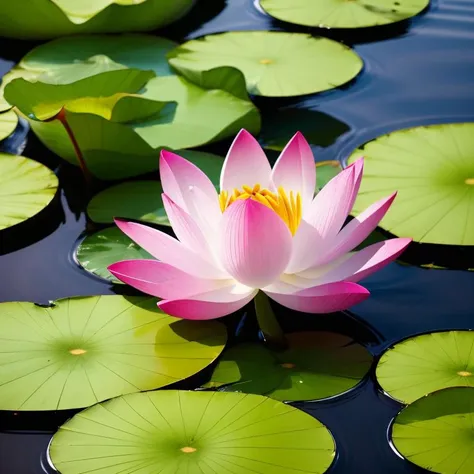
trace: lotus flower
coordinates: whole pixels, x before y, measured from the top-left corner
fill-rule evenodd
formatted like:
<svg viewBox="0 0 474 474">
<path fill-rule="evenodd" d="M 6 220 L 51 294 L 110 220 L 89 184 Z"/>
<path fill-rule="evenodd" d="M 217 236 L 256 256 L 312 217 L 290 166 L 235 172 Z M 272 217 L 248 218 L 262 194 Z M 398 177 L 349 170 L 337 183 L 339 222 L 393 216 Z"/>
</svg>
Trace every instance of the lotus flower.
<svg viewBox="0 0 474 474">
<path fill-rule="evenodd" d="M 412 239 L 397 238 L 374 244 L 356 253 L 350 252 L 372 232 L 393 202 L 395 194 L 377 202 L 344 226 L 358 192 L 363 170 L 363 158 L 339 173 L 315 196 L 315 163 L 310 147 L 302 135 L 298 132 L 283 150 L 273 169 L 257 141 L 243 129 L 232 143 L 221 172 L 219 194 L 207 176 L 189 161 L 164 150 L 159 157 L 164 206 L 177 239 L 143 224 L 116 220 L 116 224 L 123 232 L 157 259 L 121 261 L 109 266 L 110 272 L 122 281 L 148 294 L 161 298 L 157 305 L 166 313 L 180 318 L 200 320 L 218 318 L 234 312 L 248 303 L 261 291 L 277 302 L 294 310 L 311 313 L 327 313 L 345 309 L 366 299 L 370 293 L 357 282 L 383 267 L 400 255 Z"/>
</svg>

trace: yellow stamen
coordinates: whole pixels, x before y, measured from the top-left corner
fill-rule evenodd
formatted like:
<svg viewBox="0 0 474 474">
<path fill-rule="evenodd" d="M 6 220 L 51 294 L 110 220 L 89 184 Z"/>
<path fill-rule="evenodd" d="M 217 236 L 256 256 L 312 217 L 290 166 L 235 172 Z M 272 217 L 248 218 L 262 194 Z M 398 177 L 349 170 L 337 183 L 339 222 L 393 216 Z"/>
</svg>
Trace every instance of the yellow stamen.
<svg viewBox="0 0 474 474">
<path fill-rule="evenodd" d="M 262 189 L 260 184 L 256 184 L 254 187 L 243 185 L 242 190 L 234 189 L 231 195 L 226 191 L 222 191 L 219 196 L 219 202 L 222 213 L 234 202 L 238 200 L 252 199 L 257 201 L 274 211 L 285 223 L 294 236 L 302 219 L 302 201 L 300 193 L 290 192 L 289 197 L 284 189 L 280 186 L 277 192 L 273 192 L 267 189 Z"/>
</svg>

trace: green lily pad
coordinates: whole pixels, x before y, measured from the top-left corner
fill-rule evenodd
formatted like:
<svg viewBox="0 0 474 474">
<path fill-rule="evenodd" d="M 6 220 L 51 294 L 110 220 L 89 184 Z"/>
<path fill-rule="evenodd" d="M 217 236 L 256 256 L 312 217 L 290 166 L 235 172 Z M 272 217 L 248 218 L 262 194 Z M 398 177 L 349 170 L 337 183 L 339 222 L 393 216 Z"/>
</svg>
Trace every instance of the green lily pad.
<svg viewBox="0 0 474 474">
<path fill-rule="evenodd" d="M 241 31 L 211 35 L 184 43 L 168 54 L 170 64 L 190 79 L 190 70 L 195 75 L 199 72 L 222 66 L 230 66 L 241 70 L 245 77 L 249 93 L 257 95 L 278 97 L 285 96 L 296 96 L 314 93 L 332 89 L 346 83 L 358 75 L 363 66 L 362 60 L 354 51 L 342 44 L 322 37 L 315 38 L 305 34 L 263 31 Z"/>
<path fill-rule="evenodd" d="M 163 191 L 161 184 L 157 181 L 135 181 L 125 182 L 108 188 L 94 196 L 87 206 L 87 214 L 94 222 L 101 223 L 113 223 L 115 217 L 120 217 L 139 220 L 169 226 L 170 224 L 164 208 L 161 195 Z"/>
<path fill-rule="evenodd" d="M 322 189 L 325 185 L 341 171 L 341 166 L 339 161 L 335 160 L 327 160 L 329 161 L 316 162 L 316 174 L 317 180 L 316 185 L 318 189 Z"/>
<path fill-rule="evenodd" d="M 377 379 L 383 390 L 396 399 L 404 403 L 410 403 L 432 392 L 442 389 L 455 386 L 474 386 L 474 332 L 468 331 L 451 331 L 447 332 L 436 332 L 413 337 L 399 343 L 384 353 L 377 366 L 376 373 Z"/>
<path fill-rule="evenodd" d="M 214 473 L 246 474 L 250 473 L 271 474 L 322 474 L 330 467 L 335 455 L 334 441 L 328 429 L 313 417 L 295 408 L 261 396 L 232 393 L 217 393 L 164 390 L 123 396 L 95 406 L 77 414 L 59 429 L 52 439 L 49 454 L 54 467 L 64 474 L 92 472 L 99 474 L 116 474 L 120 471 L 146 474 L 165 473 L 209 474 Z"/>
<path fill-rule="evenodd" d="M 105 296 L 92 296 L 58 300 L 51 309 L 24 302 L 0 303 L 0 333 L 2 341 L 0 352 L 0 410 L 52 410 L 85 407 L 122 394 L 163 387 L 197 373 L 211 363 L 221 353 L 226 341 L 226 330 L 222 324 L 214 322 L 192 322 L 170 317 L 157 308 L 155 299 L 139 297 Z"/>
<path fill-rule="evenodd" d="M 372 363 L 372 357 L 364 347 L 356 343 L 349 337 L 339 334 L 321 331 L 288 334 L 289 348 L 282 352 L 271 351 L 261 344 L 242 344 L 233 347 L 223 354 L 210 380 L 204 387 L 209 388 L 221 387 L 220 390 L 262 394 L 275 399 L 285 401 L 310 400 L 324 399 L 345 393 L 357 385 L 364 378 Z"/>
<path fill-rule="evenodd" d="M 474 426 L 474 389 L 465 387 L 443 389 L 431 394 L 416 401 L 407 407 L 396 417 L 392 431 L 392 439 L 395 447 L 400 454 L 413 463 L 434 473 L 443 474 L 471 474 L 474 470 L 474 452 L 473 448 Z"/>
<path fill-rule="evenodd" d="M 93 33 L 121 33 L 127 31 L 147 31 L 162 27 L 174 21 L 186 13 L 194 5 L 195 0 L 25 0 L 9 1 L 0 3 L 0 17 L 9 19 L 0 23 L 0 35 L 17 38 L 44 39 L 74 34 Z"/>
<path fill-rule="evenodd" d="M 13 110 L 9 110 L 3 113 L 0 113 L 0 141 L 8 137 L 15 130 L 18 123 L 18 117 Z"/>
<path fill-rule="evenodd" d="M 124 284 L 112 275 L 106 268 L 117 261 L 139 259 L 153 259 L 153 257 L 134 242 L 116 227 L 107 228 L 85 237 L 76 248 L 75 253 L 75 258 L 78 264 L 87 271 L 99 277 L 110 281 L 117 284 Z"/>
<path fill-rule="evenodd" d="M 356 150 L 349 159 L 350 162 L 363 155 L 365 159 L 364 177 L 354 208 L 356 215 L 377 200 L 398 190 L 398 195 L 390 210 L 381 222 L 380 227 L 400 237 L 411 237 L 415 241 L 425 243 L 461 245 L 474 245 L 474 207 L 472 203 L 474 199 L 474 123 L 453 123 L 449 124 L 424 126 L 401 130 L 379 137 Z"/>
<path fill-rule="evenodd" d="M 316 3 L 312 0 L 294 0 L 290 3 L 286 0 L 260 0 L 261 7 L 270 15 L 280 20 L 301 25 L 325 28 L 359 28 L 390 24 L 410 18 L 422 12 L 429 4 L 429 0 L 400 0 L 396 1 L 390 0 L 352 0 L 348 1 L 332 0 L 320 0 Z"/>
<path fill-rule="evenodd" d="M 47 167 L 29 158 L 4 153 L 0 153 L 0 230 L 16 225 L 34 216 L 46 207 L 52 200 L 57 192 L 58 180 L 54 173 Z"/>
<path fill-rule="evenodd" d="M 88 217 L 95 222 L 109 224 L 114 222 L 114 217 L 120 217 L 150 222 L 160 225 L 169 226 L 170 224 L 164 208 L 161 195 L 163 191 L 161 185 L 158 181 L 147 180 L 149 181 L 129 181 L 106 189 L 92 198 L 87 208 Z M 188 150 L 179 150 L 175 152 L 190 161 L 200 168 L 211 180 L 217 188 L 219 184 L 220 172 L 224 161 L 222 157 L 213 154 Z"/>
</svg>

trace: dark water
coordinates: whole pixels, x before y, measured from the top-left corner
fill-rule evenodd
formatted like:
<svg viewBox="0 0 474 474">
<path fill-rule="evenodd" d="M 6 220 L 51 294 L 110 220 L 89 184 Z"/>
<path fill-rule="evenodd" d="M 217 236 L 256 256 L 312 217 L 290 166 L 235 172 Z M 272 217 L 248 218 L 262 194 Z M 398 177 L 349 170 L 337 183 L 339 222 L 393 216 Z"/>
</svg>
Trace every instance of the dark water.
<svg viewBox="0 0 474 474">
<path fill-rule="evenodd" d="M 354 47 L 365 61 L 365 70 L 355 81 L 343 88 L 298 100 L 258 100 L 265 116 L 276 123 L 299 116 L 312 125 L 310 134 L 317 160 L 344 159 L 350 151 L 367 140 L 395 129 L 424 124 L 474 120 L 474 3 L 470 0 L 438 0 L 424 14 L 410 22 L 385 27 L 352 32 L 314 31 L 341 40 Z M 59 172 L 62 189 L 53 206 L 37 218 L 14 231 L 0 234 L 0 301 L 28 300 L 42 303 L 62 297 L 113 293 L 113 288 L 76 267 L 70 258 L 74 243 L 85 229 L 86 221 L 83 210 L 88 198 L 83 194 L 81 176 L 76 170 L 62 164 L 30 135 L 24 154 L 47 164 Z M 411 335 L 432 330 L 474 328 L 474 273 L 460 270 L 431 270 L 394 263 L 364 282 L 373 294 L 369 300 L 353 308 L 355 320 L 342 315 L 317 323 L 328 324 L 337 329 L 348 328 L 377 355 L 394 342 Z M 329 471 L 333 474 L 413 474 L 426 472 L 397 457 L 386 440 L 391 419 L 401 407 L 378 391 L 372 373 L 358 389 L 336 400 L 296 405 L 321 419 L 330 428 L 337 440 L 338 458 Z M 52 432 L 71 414 L 16 414 L 0 412 L 0 474 L 39 474 L 44 472 L 45 451 Z M 292 31 L 311 31 L 275 21 L 261 12 L 252 0 L 200 0 L 198 9 L 162 34 L 178 40 L 228 30 L 281 29 Z M 460 268 L 474 267 L 474 250 L 417 245 L 408 253 L 408 257 L 421 263 L 450 262 Z M 0 39 L 0 74 L 4 74 L 33 44 Z M 23 137 L 21 130 L 3 146 L 10 149 L 18 149 Z M 222 144 L 217 151 L 224 151 L 228 144 Z"/>
</svg>

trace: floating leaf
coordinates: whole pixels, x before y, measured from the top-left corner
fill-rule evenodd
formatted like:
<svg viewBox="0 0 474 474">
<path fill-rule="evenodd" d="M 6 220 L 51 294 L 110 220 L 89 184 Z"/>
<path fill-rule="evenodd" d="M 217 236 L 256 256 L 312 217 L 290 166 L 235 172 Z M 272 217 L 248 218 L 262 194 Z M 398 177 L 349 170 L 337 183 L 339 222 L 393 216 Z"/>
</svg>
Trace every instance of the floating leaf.
<svg viewBox="0 0 474 474">
<path fill-rule="evenodd" d="M 423 11 L 429 5 L 429 0 L 351 0 L 347 1 L 329 0 L 320 0 L 316 3 L 312 0 L 294 0 L 290 3 L 286 0 L 260 0 L 261 7 L 270 15 L 280 20 L 301 25 L 324 28 L 359 28 L 390 24 L 413 17 Z"/>
<path fill-rule="evenodd" d="M 0 153 L 0 230 L 20 223 L 34 216 L 47 206 L 55 196 L 58 185 L 57 177 L 49 168 L 33 160 L 20 156 Z"/>
<path fill-rule="evenodd" d="M 384 391 L 388 392 L 391 396 L 404 403 L 410 403 L 432 392 L 445 388 L 455 386 L 474 386 L 474 332 L 468 331 L 451 331 L 449 332 L 437 332 L 413 337 L 399 343 L 384 353 L 379 362 L 376 371 L 378 381 Z"/>
<path fill-rule="evenodd" d="M 93 472 L 99 474 L 110 474 L 122 471 L 148 473 L 225 473 L 246 474 L 250 473 L 271 474 L 323 474 L 334 460 L 334 441 L 326 427 L 313 417 L 295 408 L 261 396 L 232 393 L 217 393 L 164 390 L 123 396 L 95 406 L 75 415 L 54 435 L 49 452 L 53 465 L 63 474 L 76 474 L 80 472 Z"/>
<path fill-rule="evenodd" d="M 339 334 L 321 331 L 317 332 L 296 333 L 288 334 L 289 348 L 282 352 L 274 352 L 259 344 L 242 344 L 233 347 L 223 354 L 210 380 L 205 386 L 209 388 L 223 386 L 220 390 L 262 394 L 283 401 L 310 400 L 329 398 L 346 392 L 356 386 L 367 373 L 372 363 L 372 358 L 365 348 L 355 342 L 349 337 Z"/>
<path fill-rule="evenodd" d="M 241 70 L 245 77 L 249 93 L 264 96 L 295 96 L 324 91 L 344 84 L 357 76 L 363 67 L 363 63 L 359 56 L 349 48 L 340 43 L 321 37 L 312 37 L 306 34 L 260 31 L 239 31 L 212 35 L 196 40 L 189 41 L 179 46 L 168 55 L 170 64 L 176 69 L 189 78 L 197 73 L 221 66 L 230 66 Z"/>
<path fill-rule="evenodd" d="M 99 223 L 113 223 L 114 217 L 120 217 L 140 220 L 166 226 L 170 225 L 169 221 L 164 208 L 161 195 L 163 191 L 159 181 L 145 180 L 126 182 L 106 189 L 92 198 L 87 208 L 87 212 L 92 221 Z M 175 152 L 190 161 L 200 168 L 218 188 L 220 173 L 224 161 L 222 157 L 208 153 L 186 150 L 180 150 Z"/>
<path fill-rule="evenodd" d="M 190 322 L 168 316 L 157 308 L 155 299 L 139 297 L 105 296 L 94 296 L 58 300 L 51 309 L 24 302 L 0 303 L 0 332 L 2 339 L 0 354 L 0 410 L 52 410 L 85 407 L 121 394 L 162 387 L 195 374 L 212 362 L 222 352 L 226 339 L 226 330 L 222 324 L 214 322 Z"/>
<path fill-rule="evenodd" d="M 390 210 L 380 224 L 382 228 L 400 237 L 412 237 L 415 241 L 425 243 L 460 245 L 474 245 L 474 161 L 471 156 L 474 145 L 474 123 L 454 123 L 450 124 L 425 126 L 401 130 L 382 136 L 368 143 L 355 151 L 349 159 L 350 163 L 363 154 L 365 158 L 365 169 L 364 176 L 354 209 L 357 214 L 377 200 L 398 190 L 398 195 Z"/>
<path fill-rule="evenodd" d="M 8 137 L 15 129 L 18 123 L 18 117 L 13 110 L 10 110 L 0 114 L 0 141 Z"/>
<path fill-rule="evenodd" d="M 329 160 L 327 161 L 317 162 L 316 165 L 317 188 L 320 189 L 324 186 L 341 171 L 341 166 L 338 160 Z"/>
<path fill-rule="evenodd" d="M 0 6 L 0 17 L 9 19 L 0 23 L 0 35 L 9 37 L 20 38 L 44 39 L 74 34 L 89 33 L 121 33 L 127 31 L 140 31 L 153 30 L 164 26 L 174 21 L 187 12 L 195 2 L 194 0 L 59 0 L 18 0 L 9 2 L 1 1 Z"/>
<path fill-rule="evenodd" d="M 474 470 L 474 452 L 473 448 L 474 426 L 474 388 L 449 388 L 433 393 L 416 401 L 404 409 L 396 418 L 393 425 L 392 438 L 395 448 L 407 459 L 417 465 L 434 473 L 445 474 L 471 474 Z"/>
<path fill-rule="evenodd" d="M 101 278 L 112 281 L 114 283 L 122 284 L 122 282 L 113 276 L 106 268 L 117 261 L 139 259 L 154 259 L 151 255 L 136 244 L 121 231 L 116 227 L 111 227 L 97 232 L 84 238 L 77 247 L 75 253 L 75 257 L 80 266 L 89 272 Z"/>
</svg>

